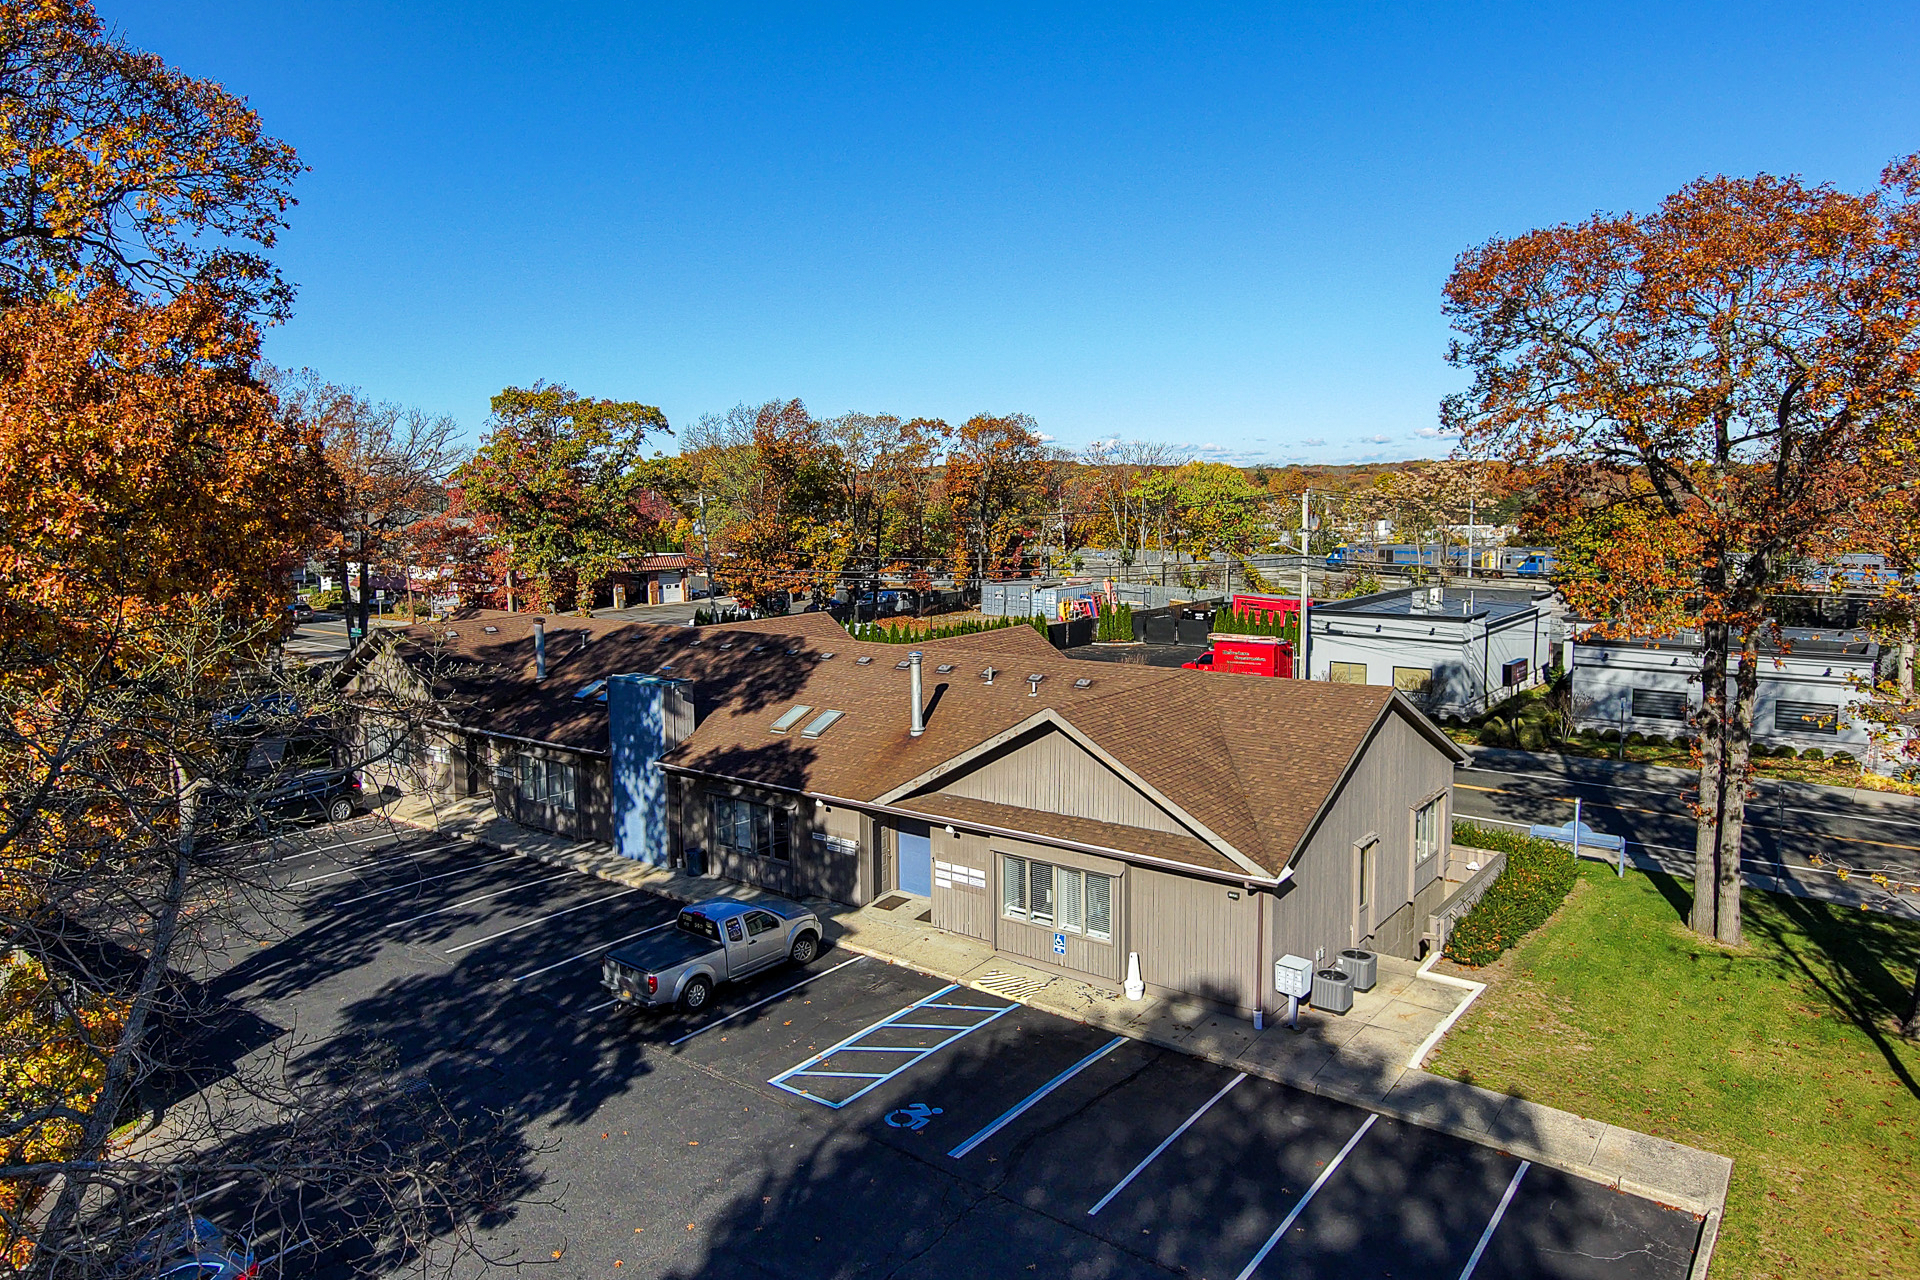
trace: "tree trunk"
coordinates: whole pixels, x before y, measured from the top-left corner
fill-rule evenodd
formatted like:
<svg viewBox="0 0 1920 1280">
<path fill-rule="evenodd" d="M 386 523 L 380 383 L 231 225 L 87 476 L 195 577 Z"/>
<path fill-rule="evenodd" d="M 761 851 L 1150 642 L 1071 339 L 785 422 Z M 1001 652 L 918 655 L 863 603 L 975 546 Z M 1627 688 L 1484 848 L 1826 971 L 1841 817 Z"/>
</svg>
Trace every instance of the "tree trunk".
<svg viewBox="0 0 1920 1280">
<path fill-rule="evenodd" d="M 1900 645 L 1899 657 L 1898 688 L 1903 704 L 1911 702 L 1914 692 L 1914 665 L 1916 652 L 1915 635 L 1915 623 L 1909 621 L 1906 633 Z"/>
<path fill-rule="evenodd" d="M 1911 1039 L 1920 1039 L 1920 966 L 1917 966 L 1913 988 L 1907 1011 L 1901 1025 L 1901 1031 L 1904 1036 Z"/>
<path fill-rule="evenodd" d="M 1717 871 L 1724 779 L 1724 758 L 1726 731 L 1726 671 L 1729 634 L 1725 623 L 1709 622 L 1703 626 L 1701 674 L 1702 702 L 1698 725 L 1701 759 L 1696 836 L 1694 891 L 1690 928 L 1708 938 L 1717 937 Z"/>
<path fill-rule="evenodd" d="M 358 613 L 362 638 L 370 634 L 371 589 L 368 557 L 363 548 L 358 570 L 359 586 L 359 604 Z"/>
<path fill-rule="evenodd" d="M 1726 945 L 1740 945 L 1743 940 L 1741 907 L 1743 827 L 1754 709 L 1757 692 L 1759 657 L 1758 628 L 1750 628 L 1743 641 L 1733 710 L 1726 727 L 1726 742 L 1718 868 L 1715 889 L 1717 903 L 1716 938 Z"/>
<path fill-rule="evenodd" d="M 80 1162 L 99 1158 L 116 1126 L 141 1055 L 140 1050 L 152 1015 L 159 1000 L 181 924 L 194 848 L 194 816 L 199 804 L 197 793 L 185 788 L 179 794 L 181 833 L 168 878 L 154 916 L 140 983 L 132 1000 L 119 1038 L 110 1051 L 100 1091 L 89 1112 L 72 1158 Z M 70 1237 L 90 1184 L 83 1177 L 68 1176 L 39 1233 L 43 1241 L 53 1242 L 53 1247 L 39 1250 L 29 1274 L 37 1277 L 51 1274 L 66 1251 L 61 1243 Z"/>
</svg>

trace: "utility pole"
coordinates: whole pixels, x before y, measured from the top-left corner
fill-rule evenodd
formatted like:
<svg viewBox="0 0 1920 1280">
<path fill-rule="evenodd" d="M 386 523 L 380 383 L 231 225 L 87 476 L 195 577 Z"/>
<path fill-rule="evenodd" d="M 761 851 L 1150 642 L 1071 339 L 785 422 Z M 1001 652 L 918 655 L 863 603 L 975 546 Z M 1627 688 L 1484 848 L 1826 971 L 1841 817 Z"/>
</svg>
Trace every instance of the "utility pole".
<svg viewBox="0 0 1920 1280">
<path fill-rule="evenodd" d="M 1311 550 L 1309 490 L 1303 489 L 1301 497 L 1301 546 L 1302 556 L 1300 576 L 1300 590 L 1295 659 L 1295 678 L 1308 679 L 1307 654 L 1309 635 L 1309 572 L 1306 558 Z"/>
<path fill-rule="evenodd" d="M 1466 575 L 1470 580 L 1474 575 L 1475 522 L 1475 498 L 1470 493 L 1469 502 L 1469 519 L 1467 535 L 1467 558 Z"/>
</svg>

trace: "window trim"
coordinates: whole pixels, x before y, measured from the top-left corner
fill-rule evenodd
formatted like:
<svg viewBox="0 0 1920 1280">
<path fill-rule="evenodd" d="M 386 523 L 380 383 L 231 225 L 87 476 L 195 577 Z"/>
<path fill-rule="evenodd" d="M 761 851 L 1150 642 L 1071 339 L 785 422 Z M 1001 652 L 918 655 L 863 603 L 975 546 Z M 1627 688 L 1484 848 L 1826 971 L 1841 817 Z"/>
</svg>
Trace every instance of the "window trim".
<svg viewBox="0 0 1920 1280">
<path fill-rule="evenodd" d="M 1433 668 L 1395 665 L 1392 668 L 1392 684 L 1395 689 L 1406 694 L 1425 694 L 1431 692 L 1433 684 Z M 1402 672 L 1422 674 L 1424 678 L 1417 686 L 1409 686 L 1402 683 Z"/>
<path fill-rule="evenodd" d="M 1001 883 L 1001 918 L 1062 935 L 1069 934 L 1106 945 L 1113 945 L 1113 883 L 1121 877 L 1104 872 L 1050 862 L 1003 852 L 998 854 Z M 1089 926 L 1089 906 L 1096 893 L 1088 887 L 1096 880 L 1104 882 L 1103 896 L 1107 927 L 1104 932 L 1094 932 Z M 1042 919 L 1036 908 L 1035 871 L 1046 873 L 1048 908 Z M 1069 884 L 1076 886 L 1070 891 L 1063 887 Z"/>
<path fill-rule="evenodd" d="M 711 830 L 711 842 L 717 850 L 745 857 L 753 857 L 789 864 L 793 861 L 792 815 L 785 806 L 721 792 L 707 792 L 706 816 Z M 742 817 L 733 813 L 736 806 L 744 810 L 747 844 L 735 843 L 733 833 L 740 828 Z M 762 814 L 765 822 L 766 843 L 762 845 L 760 841 Z M 725 821 L 720 815 L 723 808 L 729 811 Z"/>
</svg>

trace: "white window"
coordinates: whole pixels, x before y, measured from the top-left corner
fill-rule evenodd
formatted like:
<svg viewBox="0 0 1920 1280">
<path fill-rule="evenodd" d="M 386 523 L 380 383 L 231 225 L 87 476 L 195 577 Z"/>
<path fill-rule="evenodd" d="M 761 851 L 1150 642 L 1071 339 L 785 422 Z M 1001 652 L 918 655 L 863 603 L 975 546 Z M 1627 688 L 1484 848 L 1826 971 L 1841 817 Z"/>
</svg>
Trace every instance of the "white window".
<svg viewBox="0 0 1920 1280">
<path fill-rule="evenodd" d="M 1112 876 L 1002 855 L 1003 916 L 1054 929 L 1064 933 L 1080 933 L 1103 942 L 1112 940 Z"/>
<path fill-rule="evenodd" d="M 1422 864 L 1439 851 L 1441 842 L 1440 823 L 1442 803 L 1441 798 L 1436 798 L 1415 811 L 1414 832 L 1415 865 Z"/>
<path fill-rule="evenodd" d="M 568 811 L 576 809 L 577 793 L 577 773 L 574 765 L 537 756 L 522 754 L 517 759 L 517 786 L 522 799 Z"/>
</svg>

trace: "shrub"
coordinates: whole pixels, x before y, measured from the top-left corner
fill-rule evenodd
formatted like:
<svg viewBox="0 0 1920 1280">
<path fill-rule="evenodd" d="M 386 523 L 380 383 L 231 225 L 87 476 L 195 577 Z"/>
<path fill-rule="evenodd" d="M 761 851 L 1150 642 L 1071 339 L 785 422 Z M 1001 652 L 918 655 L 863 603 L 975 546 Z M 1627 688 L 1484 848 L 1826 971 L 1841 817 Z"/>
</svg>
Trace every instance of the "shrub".
<svg viewBox="0 0 1920 1280">
<path fill-rule="evenodd" d="M 1568 847 L 1511 831 L 1456 821 L 1452 835 L 1455 843 L 1507 853 L 1508 861 L 1499 878 L 1467 915 L 1455 925 L 1443 954 L 1459 964 L 1478 967 L 1492 961 L 1551 916 L 1567 896 L 1577 876 L 1577 864 Z"/>
<path fill-rule="evenodd" d="M 1646 744 L 1646 737 L 1642 732 L 1634 731 L 1626 735 L 1625 744 L 1629 746 L 1640 746 Z"/>
<path fill-rule="evenodd" d="M 1479 729 L 1478 738 L 1480 745 L 1491 747 L 1507 747 L 1512 745 L 1512 736 L 1505 721 L 1498 717 L 1492 717 L 1483 723 Z"/>
<path fill-rule="evenodd" d="M 1800 758 L 1804 760 L 1813 761 L 1819 761 L 1825 759 L 1825 753 L 1819 747 L 1808 747 L 1800 753 Z"/>
<path fill-rule="evenodd" d="M 1615 729 L 1608 729 L 1601 732 L 1599 735 L 1600 740 L 1609 743 L 1618 743 L 1621 738 L 1620 732 Z"/>
<path fill-rule="evenodd" d="M 1514 735 L 1516 745 L 1523 750 L 1537 752 L 1546 750 L 1548 745 L 1548 737 L 1544 726 L 1536 720 L 1524 719 L 1515 726 Z"/>
</svg>

